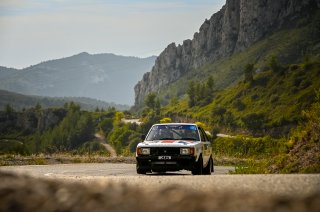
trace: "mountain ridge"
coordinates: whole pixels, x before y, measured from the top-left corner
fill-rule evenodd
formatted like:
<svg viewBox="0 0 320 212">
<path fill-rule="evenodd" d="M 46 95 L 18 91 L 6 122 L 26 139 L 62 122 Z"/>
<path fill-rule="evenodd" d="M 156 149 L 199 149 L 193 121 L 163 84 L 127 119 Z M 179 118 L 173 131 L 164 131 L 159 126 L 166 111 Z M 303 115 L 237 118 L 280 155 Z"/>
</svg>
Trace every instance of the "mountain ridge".
<svg viewBox="0 0 320 212">
<path fill-rule="evenodd" d="M 120 56 L 110 53 L 95 54 L 93 55 L 83 52 L 72 56 L 58 59 L 50 60 L 21 69 L 17 69 L 0 67 L 0 89 L 21 93 L 27 95 L 34 95 L 56 97 L 70 96 L 81 97 L 88 97 L 102 100 L 108 102 L 115 102 L 128 105 L 133 104 L 133 86 L 144 73 L 151 69 L 154 63 L 155 57 L 140 58 L 131 56 Z"/>
<path fill-rule="evenodd" d="M 114 107 L 119 110 L 128 110 L 130 106 L 126 105 L 122 105 L 113 103 L 110 103 L 86 97 L 52 97 L 28 95 L 12 92 L 4 90 L 0 90 L 0 111 L 5 109 L 5 107 L 9 105 L 9 106 L 18 111 L 34 107 L 38 104 L 43 108 L 60 107 L 64 107 L 65 103 L 74 102 L 79 104 L 82 109 L 90 111 L 94 111 L 96 109 L 105 109 L 110 107 Z"/>
</svg>

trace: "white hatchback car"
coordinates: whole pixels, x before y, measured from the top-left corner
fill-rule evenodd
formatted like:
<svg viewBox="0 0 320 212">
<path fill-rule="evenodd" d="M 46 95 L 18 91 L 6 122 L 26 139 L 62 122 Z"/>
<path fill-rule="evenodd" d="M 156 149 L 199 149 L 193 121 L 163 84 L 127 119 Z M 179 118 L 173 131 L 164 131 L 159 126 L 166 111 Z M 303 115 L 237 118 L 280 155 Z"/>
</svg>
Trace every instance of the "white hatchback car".
<svg viewBox="0 0 320 212">
<path fill-rule="evenodd" d="M 211 144 L 204 130 L 199 125 L 188 123 L 169 123 L 164 124 L 157 124 L 153 125 L 146 136 L 142 136 L 144 141 L 138 144 L 136 150 L 136 169 L 138 174 L 145 174 L 148 172 L 163 172 L 170 171 L 189 170 L 195 175 L 199 175 L 203 174 L 210 175 L 214 170 Z"/>
</svg>

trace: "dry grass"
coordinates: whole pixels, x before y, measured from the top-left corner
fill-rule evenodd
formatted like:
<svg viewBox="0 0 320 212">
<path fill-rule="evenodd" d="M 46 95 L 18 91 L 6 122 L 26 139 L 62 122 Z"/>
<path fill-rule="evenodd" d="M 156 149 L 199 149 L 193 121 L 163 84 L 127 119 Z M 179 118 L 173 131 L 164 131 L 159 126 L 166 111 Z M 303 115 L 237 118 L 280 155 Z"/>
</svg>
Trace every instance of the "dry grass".
<svg viewBox="0 0 320 212">
<path fill-rule="evenodd" d="M 46 155 L 43 154 L 26 156 L 18 155 L 0 155 L 0 166 L 23 165 L 42 165 L 57 164 L 80 163 L 104 163 L 108 162 L 115 163 L 135 163 L 135 157 L 111 157 L 96 155 L 76 155 L 65 153 L 56 154 Z"/>
</svg>

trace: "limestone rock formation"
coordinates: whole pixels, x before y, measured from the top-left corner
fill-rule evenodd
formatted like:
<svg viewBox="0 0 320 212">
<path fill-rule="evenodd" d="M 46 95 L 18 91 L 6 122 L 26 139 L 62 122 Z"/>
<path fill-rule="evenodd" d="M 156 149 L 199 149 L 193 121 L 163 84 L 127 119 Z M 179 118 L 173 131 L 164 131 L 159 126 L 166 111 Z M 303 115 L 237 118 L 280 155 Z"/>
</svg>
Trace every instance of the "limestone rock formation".
<svg viewBox="0 0 320 212">
<path fill-rule="evenodd" d="M 145 74 L 140 82 L 135 86 L 135 106 L 141 105 L 146 95 L 151 92 L 158 92 L 164 87 L 175 81 L 180 77 L 191 70 L 196 69 L 208 62 L 213 62 L 219 59 L 228 57 L 244 50 L 256 42 L 276 31 L 286 27 L 294 26 L 299 18 L 306 17 L 314 10 L 320 9 L 320 0 L 279 0 L 275 1 L 271 0 L 227 0 L 224 6 L 208 20 L 203 23 L 198 32 L 195 33 L 192 40 L 185 40 L 182 45 L 177 46 L 172 42 L 158 57 L 151 71 Z"/>
</svg>

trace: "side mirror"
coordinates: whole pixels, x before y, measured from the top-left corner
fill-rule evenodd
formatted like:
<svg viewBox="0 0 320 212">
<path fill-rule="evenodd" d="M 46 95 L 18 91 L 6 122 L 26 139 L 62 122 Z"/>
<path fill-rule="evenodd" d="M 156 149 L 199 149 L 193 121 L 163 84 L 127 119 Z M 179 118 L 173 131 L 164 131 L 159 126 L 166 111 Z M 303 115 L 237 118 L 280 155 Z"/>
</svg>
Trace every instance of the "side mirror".
<svg viewBox="0 0 320 212">
<path fill-rule="evenodd" d="M 141 135 L 141 140 L 145 140 L 146 136 L 147 135 Z"/>
</svg>

